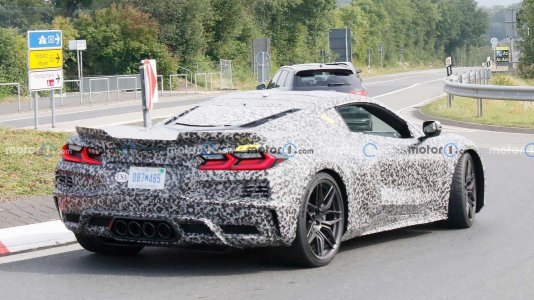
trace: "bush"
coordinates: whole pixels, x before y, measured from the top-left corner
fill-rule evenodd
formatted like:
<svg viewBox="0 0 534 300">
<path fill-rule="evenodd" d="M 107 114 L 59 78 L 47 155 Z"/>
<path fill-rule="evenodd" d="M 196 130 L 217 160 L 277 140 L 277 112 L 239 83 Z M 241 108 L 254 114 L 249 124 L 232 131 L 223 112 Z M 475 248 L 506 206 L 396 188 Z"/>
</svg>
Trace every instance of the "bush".
<svg viewBox="0 0 534 300">
<path fill-rule="evenodd" d="M 491 83 L 492 85 L 507 86 L 512 86 L 514 85 L 514 81 L 513 80 L 510 76 L 503 75 L 500 75 L 496 76 L 491 79 Z"/>
<path fill-rule="evenodd" d="M 525 64 L 520 64 L 518 69 L 518 73 L 520 77 L 527 79 L 533 79 L 534 77 L 534 64 L 527 65 Z"/>
<path fill-rule="evenodd" d="M 17 33 L 15 29 L 7 28 L 0 28 L 0 82 L 4 83 L 9 82 L 17 82 L 21 84 L 21 88 L 25 86 L 27 81 L 27 68 L 26 63 L 27 59 L 26 46 L 26 39 Z M 2 86 L 0 89 L 0 98 L 1 98 L 14 93 L 14 87 Z"/>
</svg>

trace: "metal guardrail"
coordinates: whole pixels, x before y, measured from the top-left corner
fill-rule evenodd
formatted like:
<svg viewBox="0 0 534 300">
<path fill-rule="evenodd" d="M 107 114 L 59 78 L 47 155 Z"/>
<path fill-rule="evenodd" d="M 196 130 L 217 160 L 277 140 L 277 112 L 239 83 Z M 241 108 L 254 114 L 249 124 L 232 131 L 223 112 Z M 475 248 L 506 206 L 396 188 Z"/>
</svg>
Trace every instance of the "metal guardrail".
<svg viewBox="0 0 534 300">
<path fill-rule="evenodd" d="M 169 75 L 169 95 L 173 96 L 172 95 L 173 91 L 173 85 L 172 83 L 174 77 L 175 79 L 176 77 L 177 83 L 179 78 L 184 77 L 185 81 L 185 93 L 188 94 L 188 75 L 186 74 L 172 74 L 174 75 Z"/>
<path fill-rule="evenodd" d="M 532 101 L 534 101 L 534 87 L 512 86 L 502 86 L 488 85 L 491 78 L 491 71 L 487 69 L 477 71 L 464 74 L 451 76 L 445 81 L 444 92 L 448 94 L 448 107 L 450 108 L 454 99 L 454 96 L 460 96 L 477 99 L 477 116 L 480 117 L 483 115 L 483 99 L 492 100 Z M 472 80 L 474 76 L 474 81 Z"/>
<path fill-rule="evenodd" d="M 205 77 L 204 78 L 205 91 L 207 94 L 208 90 L 208 86 L 207 75 L 206 73 L 196 73 L 194 76 L 195 89 L 195 93 L 198 93 L 198 87 L 197 78 L 201 76 Z"/>
<path fill-rule="evenodd" d="M 80 84 L 80 80 L 65 80 L 63 81 L 64 83 L 64 88 L 62 89 L 62 93 L 63 93 L 63 89 L 64 89 L 65 89 L 65 93 L 67 92 L 66 88 L 67 88 L 65 85 L 69 84 L 70 83 L 76 83 L 76 84 L 78 88 L 80 99 L 80 104 L 84 103 L 83 102 L 83 93 L 81 93 Z M 63 100 L 63 97 L 62 98 Z M 63 103 L 62 104 L 63 106 Z"/>
<path fill-rule="evenodd" d="M 90 79 L 89 80 L 89 100 L 91 104 L 92 102 L 92 94 L 95 93 L 100 93 L 100 91 L 98 92 L 93 92 L 92 87 L 92 83 L 95 82 L 100 82 L 105 81 L 106 83 L 107 89 L 106 94 L 107 92 L 107 100 L 109 103 L 109 95 L 110 91 L 109 86 L 110 81 L 109 78 L 92 78 Z"/>
<path fill-rule="evenodd" d="M 121 80 L 129 80 L 134 82 L 134 98 L 137 99 L 137 89 L 138 91 L 137 82 L 137 77 L 133 76 L 129 76 L 131 77 L 116 77 L 117 95 L 116 100 L 119 100 L 120 93 L 121 91 L 120 84 Z M 125 92 L 129 89 L 123 89 Z"/>
</svg>

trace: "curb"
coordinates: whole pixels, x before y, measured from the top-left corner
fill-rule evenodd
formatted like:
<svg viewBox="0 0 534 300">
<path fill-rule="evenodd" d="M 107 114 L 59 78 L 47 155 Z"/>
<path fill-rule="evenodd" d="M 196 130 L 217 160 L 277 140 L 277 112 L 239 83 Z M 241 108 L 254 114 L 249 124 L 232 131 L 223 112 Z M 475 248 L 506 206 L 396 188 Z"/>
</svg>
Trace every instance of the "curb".
<svg viewBox="0 0 534 300">
<path fill-rule="evenodd" d="M 60 220 L 53 221 L 20 226 L 0 229 L 0 257 L 12 254 L 26 251 L 71 243 L 76 241 L 73 233 L 67 229 Z"/>
<path fill-rule="evenodd" d="M 437 117 L 428 115 L 422 112 L 420 107 L 419 109 L 413 111 L 415 117 L 422 120 L 435 120 L 440 121 L 444 125 L 473 129 L 488 131 L 499 132 L 511 133 L 530 134 L 534 134 L 534 129 L 526 128 L 520 128 L 508 127 L 492 125 L 485 125 L 467 122 L 462 121 L 458 121 Z"/>
</svg>

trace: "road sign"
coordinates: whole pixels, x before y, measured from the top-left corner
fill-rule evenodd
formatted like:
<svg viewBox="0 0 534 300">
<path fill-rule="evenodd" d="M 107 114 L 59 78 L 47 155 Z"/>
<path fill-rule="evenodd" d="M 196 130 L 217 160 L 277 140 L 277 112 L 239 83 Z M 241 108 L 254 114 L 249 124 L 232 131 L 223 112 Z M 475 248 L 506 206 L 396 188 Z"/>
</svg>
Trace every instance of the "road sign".
<svg viewBox="0 0 534 300">
<path fill-rule="evenodd" d="M 30 50 L 28 56 L 28 65 L 30 70 L 43 69 L 47 69 L 62 68 L 63 64 L 62 49 L 53 49 L 51 50 Z"/>
<path fill-rule="evenodd" d="M 46 71 L 35 71 L 29 72 L 29 86 L 30 90 L 35 91 L 58 89 L 63 87 L 63 74 L 62 70 L 50 70 Z"/>
<path fill-rule="evenodd" d="M 63 64 L 62 45 L 62 30 L 42 30 L 40 31 L 28 31 L 27 35 L 28 43 L 28 75 L 30 91 L 50 90 L 63 88 L 63 79 L 62 68 Z"/>
<path fill-rule="evenodd" d="M 152 59 L 150 60 L 144 60 L 141 62 L 144 66 L 143 70 L 144 74 L 144 95 L 143 99 L 145 100 L 144 107 L 148 110 L 152 110 L 154 103 L 158 103 L 158 93 L 157 76 L 156 61 Z"/>
<path fill-rule="evenodd" d="M 490 41 L 492 45 L 495 45 L 495 47 L 498 43 L 499 42 L 497 38 L 493 37 Z"/>
<path fill-rule="evenodd" d="M 87 45 L 86 40 L 69 40 L 69 50 L 73 50 L 82 51 L 87 49 Z"/>
<path fill-rule="evenodd" d="M 509 47 L 496 47 L 495 54 L 497 64 L 498 63 L 508 63 L 510 60 L 510 54 Z"/>
<path fill-rule="evenodd" d="M 61 30 L 43 30 L 41 31 L 28 31 L 28 47 L 31 51 L 31 49 L 45 49 L 62 48 L 62 34 Z"/>
<path fill-rule="evenodd" d="M 447 57 L 445 61 L 446 64 L 447 76 L 451 76 L 453 72 L 452 65 L 452 57 Z"/>
<path fill-rule="evenodd" d="M 329 29 L 329 44 L 331 52 L 334 54 L 334 61 L 352 62 L 352 33 L 351 29 L 345 28 L 341 29 Z"/>
</svg>

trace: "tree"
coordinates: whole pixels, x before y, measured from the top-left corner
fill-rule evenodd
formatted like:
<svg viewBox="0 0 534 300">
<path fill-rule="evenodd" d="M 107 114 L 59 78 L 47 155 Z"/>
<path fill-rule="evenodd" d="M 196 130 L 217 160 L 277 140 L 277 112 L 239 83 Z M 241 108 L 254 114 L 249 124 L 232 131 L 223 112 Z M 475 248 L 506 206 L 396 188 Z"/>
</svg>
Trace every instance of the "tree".
<svg viewBox="0 0 534 300">
<path fill-rule="evenodd" d="M 27 81 L 27 67 L 26 63 L 27 59 L 27 52 L 26 40 L 24 36 L 18 34 L 16 30 L 12 28 L 0 28 L 0 82 L 17 82 L 24 86 Z M 13 87 L 0 87 L 0 96 L 4 96 L 11 93 Z"/>
<path fill-rule="evenodd" d="M 520 33 L 523 40 L 519 44 L 521 55 L 520 74 L 524 77 L 530 78 L 534 78 L 534 0 L 524 0 L 522 9 L 519 16 L 519 23 Z"/>
<path fill-rule="evenodd" d="M 171 74 L 175 72 L 177 61 L 170 53 L 165 45 L 161 44 L 158 40 L 159 27 L 157 23 L 148 15 L 129 5 L 113 5 L 108 8 L 97 10 L 93 16 L 82 14 L 74 23 L 80 39 L 86 39 L 88 49 L 84 55 L 84 65 L 88 71 L 98 75 L 131 74 L 139 72 L 138 65 L 142 59 L 152 58 L 158 60 L 158 73 L 163 74 Z"/>
<path fill-rule="evenodd" d="M 55 7 L 62 11 L 63 15 L 68 18 L 72 18 L 78 9 L 89 8 L 93 5 L 93 0 L 54 0 L 53 2 Z"/>
<path fill-rule="evenodd" d="M 26 32 L 24 31 L 34 28 L 31 26 L 37 26 L 50 23 L 54 15 L 54 7 L 49 1 L 37 0 L 19 0 L 15 1 L 11 0 L 0 0 L 0 26 L 17 28 L 21 32 Z"/>
<path fill-rule="evenodd" d="M 77 57 L 75 51 L 70 51 L 68 44 L 69 40 L 74 40 L 78 37 L 78 33 L 69 18 L 67 18 L 60 16 L 56 16 L 53 20 L 51 24 L 51 29 L 62 30 L 63 48 L 63 68 L 67 76 L 70 75 L 77 75 Z"/>
<path fill-rule="evenodd" d="M 212 39 L 212 32 L 207 31 L 212 22 L 212 8 L 210 0 L 162 0 L 158 1 L 148 0 L 124 0 L 123 2 L 128 3 L 149 14 L 156 20 L 158 20 L 160 27 L 159 39 L 163 44 L 167 45 L 176 56 L 186 63 L 192 62 L 204 56 Z M 234 12 L 223 10 L 218 13 L 222 14 L 226 13 L 230 14 Z"/>
</svg>

